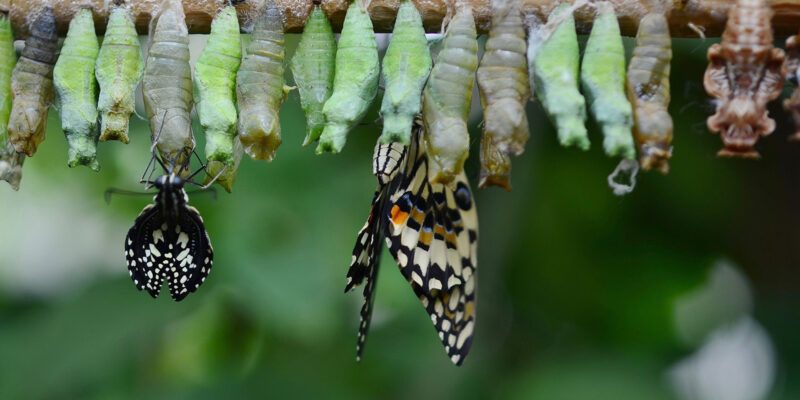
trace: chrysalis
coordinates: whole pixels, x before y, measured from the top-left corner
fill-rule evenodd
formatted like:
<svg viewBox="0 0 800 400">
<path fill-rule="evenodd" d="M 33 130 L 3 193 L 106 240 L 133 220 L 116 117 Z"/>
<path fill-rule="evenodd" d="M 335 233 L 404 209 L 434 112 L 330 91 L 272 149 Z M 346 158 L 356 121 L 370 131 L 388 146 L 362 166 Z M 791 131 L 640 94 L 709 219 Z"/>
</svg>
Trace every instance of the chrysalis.
<svg viewBox="0 0 800 400">
<path fill-rule="evenodd" d="M 332 92 L 335 67 L 336 44 L 330 23 L 319 5 L 315 5 L 304 26 L 300 41 L 291 62 L 292 73 L 299 92 L 301 105 L 306 115 L 307 127 L 306 134 L 303 144 L 305 146 L 319 139 L 325 124 L 325 119 L 322 111 L 324 103 L 330 96 Z"/>
<path fill-rule="evenodd" d="M 631 105 L 626 96 L 625 89 L 625 52 L 614 7 L 610 2 L 600 2 L 595 4 L 597 12 L 584 54 L 581 69 L 581 81 L 584 92 L 590 105 L 590 110 L 603 131 L 604 137 L 603 147 L 608 156 L 620 156 L 627 159 L 635 159 L 635 151 L 632 133 L 633 118 Z"/>
<path fill-rule="evenodd" d="M 352 255 L 345 291 L 349 291 L 362 284 L 364 301 L 360 312 L 361 320 L 358 332 L 357 360 L 362 356 L 371 318 L 382 244 L 385 241 L 402 274 L 427 312 L 450 359 L 455 365 L 462 365 L 471 347 L 475 321 L 476 299 L 478 228 L 477 208 L 463 169 L 455 178 L 452 185 L 431 183 L 428 179 L 429 159 L 425 153 L 422 130 L 418 124 L 413 129 L 410 146 L 395 143 L 378 145 L 375 150 L 373 170 L 380 184 L 374 196 L 368 220 L 358 234 Z"/>
<path fill-rule="evenodd" d="M 68 32 L 63 44 L 61 54 L 54 68 L 54 83 L 61 107 L 61 123 L 69 146 L 68 153 L 68 166 L 73 167 L 84 164 L 97 172 L 101 168 L 96 157 L 98 136 L 97 125 L 98 114 L 97 109 L 97 83 L 95 79 L 95 64 L 99 49 L 91 9 L 81 9 L 74 16 L 70 23 Z"/>
<path fill-rule="evenodd" d="M 371 20 L 361 0 L 355 0 L 349 6 L 342 29 L 336 54 L 335 72 L 333 92 L 322 109 L 327 122 L 320 137 L 316 153 L 320 154 L 324 152 L 339 153 L 345 145 L 348 133 L 363 118 L 376 95 L 380 68 L 376 40 Z"/>
<path fill-rule="evenodd" d="M 634 51 L 628 67 L 627 78 L 627 87 L 628 97 L 633 106 L 634 126 L 634 137 L 638 149 L 640 166 L 646 171 L 656 169 L 665 174 L 669 171 L 669 160 L 672 154 L 673 121 L 668 111 L 670 99 L 670 86 L 671 38 L 666 17 L 660 13 L 649 13 L 640 21 Z"/>
<path fill-rule="evenodd" d="M 9 141 L 7 128 L 12 105 L 11 79 L 14 66 L 16 62 L 16 55 L 13 43 L 13 36 L 10 21 L 6 16 L 0 14 L 0 179 L 6 181 L 14 190 L 18 190 L 21 177 L 21 170 L 24 159 L 24 155 L 17 153 Z"/>
<path fill-rule="evenodd" d="M 98 101 L 98 110 L 101 114 L 101 131 L 99 139 L 103 141 L 110 140 L 118 140 L 124 143 L 129 143 L 128 130 L 130 116 L 134 111 L 134 91 L 142 76 L 144 65 L 136 29 L 130 11 L 124 7 L 112 7 L 102 45 L 100 49 L 96 65 L 96 77 L 99 83 L 100 93 Z"/>
<path fill-rule="evenodd" d="M 425 125 L 427 154 L 429 161 L 429 170 L 430 178 L 433 183 L 451 183 L 462 170 L 469 151 L 469 133 L 467 127 L 467 122 L 471 101 L 471 95 L 478 63 L 477 51 L 478 47 L 476 28 L 471 8 L 468 4 L 456 6 L 457 10 L 447 26 L 441 49 L 437 56 L 428 81 L 423 93 L 423 120 Z"/>
<path fill-rule="evenodd" d="M 511 155 L 518 156 L 524 152 L 526 143 L 530 135 L 525 106 L 530 96 L 527 66 L 525 32 L 518 0 L 493 0 L 492 5 L 492 25 L 486 45 L 486 49 L 477 72 L 477 81 L 484 110 L 484 128 L 480 151 L 481 169 L 479 186 L 495 185 L 510 190 Z"/>
<path fill-rule="evenodd" d="M 45 139 L 46 125 L 48 109 L 54 98 L 53 77 L 53 68 L 58 58 L 58 38 L 54 13 L 52 8 L 47 6 L 40 11 L 38 16 L 30 26 L 30 34 L 25 43 L 25 47 L 14 69 L 12 77 L 12 89 L 13 103 L 8 127 L 9 139 L 16 151 L 31 156 L 36 152 L 38 145 Z"/>
<path fill-rule="evenodd" d="M 382 72 L 385 83 L 385 90 L 382 103 L 381 114 L 383 121 L 383 131 L 381 137 L 381 143 L 387 144 L 397 142 L 406 145 L 410 144 L 412 124 L 416 116 L 420 113 L 421 105 L 421 94 L 431 69 L 432 62 L 421 17 L 414 4 L 409 1 L 403 1 L 397 15 L 391 40 L 383 60 Z"/>
<path fill-rule="evenodd" d="M 149 119 L 152 138 L 165 163 L 171 168 L 178 169 L 188 161 L 195 144 L 191 129 L 192 91 L 191 68 L 189 62 L 188 32 L 181 2 L 177 0 L 165 0 L 160 11 L 151 22 L 150 44 L 142 82 L 142 86 L 145 108 Z"/>
<path fill-rule="evenodd" d="M 576 146 L 585 151 L 591 146 L 585 125 L 586 114 L 585 99 L 578 90 L 579 50 L 572 7 L 566 3 L 562 3 L 552 11 L 548 19 L 546 30 L 551 33 L 542 43 L 535 55 L 534 78 L 538 97 L 557 130 L 559 140 L 562 146 Z"/>
<path fill-rule="evenodd" d="M 721 43 L 712 45 L 708 51 L 709 64 L 704 77 L 704 85 L 708 94 L 718 100 L 716 113 L 706 121 L 711 132 L 720 133 L 725 147 L 718 152 L 718 156 L 733 156 L 747 158 L 759 158 L 758 152 L 753 148 L 759 137 L 769 135 L 775 128 L 775 121 L 768 117 L 767 103 L 780 95 L 785 75 L 783 50 L 772 47 L 773 37 L 771 24 L 772 10 L 765 0 L 740 0 L 731 8 Z"/>
<path fill-rule="evenodd" d="M 799 35 L 795 35 L 788 38 L 786 42 L 786 46 L 787 58 L 786 62 L 787 70 L 787 78 L 796 85 L 791 98 L 784 100 L 783 104 L 785 109 L 790 112 L 795 125 L 795 133 L 788 139 L 796 141 L 800 139 L 800 39 Z"/>
<path fill-rule="evenodd" d="M 286 96 L 287 89 L 284 84 L 284 46 L 283 21 L 281 11 L 274 2 L 270 0 L 264 13 L 255 24 L 250 45 L 248 46 L 237 77 L 237 99 L 239 107 L 239 117 L 238 129 L 241 141 L 247 154 L 254 159 L 271 161 L 282 141 L 280 133 L 279 109 Z"/>
<path fill-rule="evenodd" d="M 196 110 L 205 133 L 207 165 L 209 176 L 213 177 L 221 173 L 218 182 L 230 193 L 235 173 L 234 143 L 237 139 L 236 82 L 236 74 L 240 66 L 241 54 L 241 43 L 236 8 L 227 5 L 213 20 L 207 43 L 195 65 L 194 84 L 194 96 L 197 100 Z"/>
</svg>

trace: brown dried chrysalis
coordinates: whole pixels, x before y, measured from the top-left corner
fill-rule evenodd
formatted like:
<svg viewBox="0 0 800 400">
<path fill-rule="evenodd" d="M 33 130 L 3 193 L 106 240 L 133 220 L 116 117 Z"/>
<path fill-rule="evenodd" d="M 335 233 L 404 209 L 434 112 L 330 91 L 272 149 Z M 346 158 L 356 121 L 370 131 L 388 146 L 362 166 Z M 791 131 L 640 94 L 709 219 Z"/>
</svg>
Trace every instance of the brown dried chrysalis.
<svg viewBox="0 0 800 400">
<path fill-rule="evenodd" d="M 784 60 L 784 51 L 772 47 L 773 35 L 770 21 L 773 13 L 765 0 L 739 0 L 729 13 L 726 28 L 723 34 L 721 43 L 710 47 L 708 53 L 709 64 L 704 77 L 704 85 L 707 92 L 718 100 L 716 113 L 706 121 L 710 131 L 720 133 L 725 147 L 718 152 L 718 156 L 752 158 L 758 158 L 759 154 L 753 147 L 759 138 L 770 134 L 775 128 L 775 121 L 769 118 L 766 106 L 768 102 L 778 97 L 782 89 L 785 75 Z"/>
<path fill-rule="evenodd" d="M 787 78 L 795 84 L 796 86 L 791 98 L 784 100 L 783 104 L 785 109 L 790 112 L 795 125 L 795 133 L 788 140 L 800 141 L 800 81 L 798 73 L 800 73 L 800 39 L 799 35 L 795 35 L 788 38 L 786 42 L 786 49 L 787 55 L 786 60 Z"/>
</svg>

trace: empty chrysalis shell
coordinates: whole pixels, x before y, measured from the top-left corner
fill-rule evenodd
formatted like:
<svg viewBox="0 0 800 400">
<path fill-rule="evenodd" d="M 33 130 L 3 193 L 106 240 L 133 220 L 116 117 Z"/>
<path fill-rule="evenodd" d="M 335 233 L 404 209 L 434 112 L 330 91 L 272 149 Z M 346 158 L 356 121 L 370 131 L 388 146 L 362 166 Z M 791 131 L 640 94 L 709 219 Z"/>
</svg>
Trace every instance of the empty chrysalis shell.
<svg viewBox="0 0 800 400">
<path fill-rule="evenodd" d="M 579 59 L 579 49 L 572 7 L 566 3 L 562 3 L 551 12 L 547 24 L 552 33 L 542 43 L 535 56 L 534 69 L 534 77 L 537 94 L 546 112 L 555 125 L 561 146 L 575 146 L 588 151 L 590 143 L 585 125 L 586 114 L 585 99 L 578 89 Z"/>
<path fill-rule="evenodd" d="M 12 105 L 11 80 L 12 72 L 16 62 L 16 55 L 13 43 L 13 35 L 10 22 L 6 16 L 0 15 L 0 180 L 6 181 L 14 190 L 18 190 L 21 177 L 21 169 L 25 156 L 17 152 L 8 140 L 8 133 L 7 129 Z"/>
<path fill-rule="evenodd" d="M 633 119 L 631 105 L 626 96 L 625 89 L 625 53 L 619 27 L 613 5 L 608 2 L 601 2 L 596 4 L 597 13 L 593 25 L 584 53 L 581 69 L 581 83 L 592 113 L 604 133 L 603 147 L 608 156 L 618 156 L 629 159 L 635 159 L 635 150 L 632 132 Z"/>
<path fill-rule="evenodd" d="M 97 171 L 101 168 L 96 156 L 98 136 L 97 125 L 98 114 L 97 109 L 97 83 L 95 77 L 95 64 L 99 49 L 91 9 L 82 9 L 75 14 L 70 23 L 68 32 L 63 44 L 61 54 L 54 68 L 54 83 L 61 107 L 61 124 L 68 143 L 68 166 L 73 167 L 81 164 Z"/>
<path fill-rule="evenodd" d="M 206 146 L 205 151 L 209 176 L 221 174 L 217 180 L 227 191 L 231 192 L 235 171 L 234 144 L 237 132 L 236 89 L 236 74 L 240 66 L 241 54 L 241 42 L 236 11 L 234 7 L 226 6 L 212 21 L 211 30 L 207 43 L 195 65 L 194 84 L 194 97 L 196 101 L 196 110 L 206 137 Z"/>
<path fill-rule="evenodd" d="M 477 53 L 478 49 L 477 32 L 470 5 L 464 5 L 459 7 L 447 26 L 441 49 L 438 54 L 427 83 L 423 92 L 423 120 L 425 127 L 425 142 L 429 164 L 429 176 L 432 183 L 452 183 L 462 170 L 469 151 L 469 133 L 467 127 L 467 122 L 471 101 L 471 95 L 478 63 Z"/>
<path fill-rule="evenodd" d="M 324 152 L 339 153 L 345 145 L 348 133 L 361 121 L 376 96 L 380 67 L 376 41 L 371 19 L 360 0 L 355 0 L 349 7 L 343 25 L 336 54 L 334 83 L 332 95 L 326 102 L 323 108 L 326 124 L 320 137 L 316 153 L 320 154 Z"/>
<path fill-rule="evenodd" d="M 758 158 L 759 154 L 754 148 L 758 139 L 773 132 L 775 128 L 775 121 L 768 117 L 767 103 L 777 98 L 781 92 L 785 75 L 783 50 L 774 48 L 771 21 L 773 13 L 768 3 L 764 0 L 739 0 L 730 11 L 721 43 L 712 45 L 708 51 L 709 64 L 704 77 L 704 85 L 708 94 L 718 100 L 716 113 L 706 121 L 711 132 L 720 133 L 724 146 L 718 153 L 719 156 L 732 156 L 748 158 Z"/>
<path fill-rule="evenodd" d="M 305 113 L 307 127 L 303 147 L 318 140 L 324 128 L 325 120 L 322 110 L 325 103 L 332 93 L 335 67 L 336 44 L 332 28 L 327 18 L 319 5 L 315 5 L 305 24 L 297 49 L 291 61 L 291 70 L 299 93 L 301 106 Z"/>
<path fill-rule="evenodd" d="M 184 173 L 195 144 L 191 129 L 192 91 L 191 68 L 189 62 L 189 45 L 188 31 L 181 2 L 177 0 L 165 0 L 162 4 L 159 12 L 151 22 L 150 43 L 142 83 L 142 88 L 146 112 L 149 119 L 152 138 L 167 167 Z"/>
<path fill-rule="evenodd" d="M 481 169 L 479 186 L 495 185 L 510 190 L 511 155 L 517 156 L 523 153 L 530 134 L 525 108 L 530 96 L 527 66 L 525 32 L 518 0 L 497 0 L 492 2 L 492 25 L 486 45 L 486 49 L 477 72 L 477 81 L 484 110 L 484 126 L 480 153 Z"/>
<path fill-rule="evenodd" d="M 284 32 L 282 13 L 275 3 L 270 0 L 265 11 L 256 22 L 252 36 L 252 41 L 247 48 L 238 73 L 236 90 L 239 113 L 238 132 L 245 152 L 254 159 L 271 161 L 282 141 L 279 114 L 279 109 L 286 96 L 287 89 L 284 84 Z"/>
<path fill-rule="evenodd" d="M 144 67 L 138 36 L 130 11 L 124 7 L 115 7 L 111 9 L 105 35 L 98 56 L 96 64 L 96 77 L 99 84 L 100 92 L 98 102 L 98 109 L 101 118 L 100 141 L 113 140 L 118 140 L 124 143 L 129 143 L 128 130 L 130 117 L 134 110 L 135 89 L 141 79 Z"/>
<path fill-rule="evenodd" d="M 673 122 L 668 110 L 670 99 L 670 86 L 671 38 L 666 17 L 660 13 L 649 13 L 640 21 L 634 51 L 627 70 L 627 89 L 628 97 L 633 107 L 634 125 L 634 137 L 639 155 L 639 163 L 644 171 L 655 169 L 665 174 L 669 171 L 669 160 L 672 154 Z"/>
<path fill-rule="evenodd" d="M 412 125 L 414 120 L 421 110 L 421 95 L 432 66 L 432 62 L 421 17 L 414 4 L 409 1 L 404 1 L 400 6 L 395 23 L 391 41 L 384 56 L 382 72 L 384 78 L 385 86 L 381 109 L 381 115 L 383 119 L 383 129 L 380 142 L 385 144 L 396 142 L 406 145 L 410 144 Z"/>
<path fill-rule="evenodd" d="M 9 139 L 16 151 L 31 156 L 35 153 L 39 145 L 45 138 L 47 114 L 54 97 L 53 78 L 53 68 L 58 58 L 58 38 L 54 13 L 52 8 L 48 6 L 42 9 L 29 28 L 30 34 L 25 43 L 25 47 L 14 69 L 12 77 L 12 90 L 13 102 L 8 127 Z"/>
</svg>

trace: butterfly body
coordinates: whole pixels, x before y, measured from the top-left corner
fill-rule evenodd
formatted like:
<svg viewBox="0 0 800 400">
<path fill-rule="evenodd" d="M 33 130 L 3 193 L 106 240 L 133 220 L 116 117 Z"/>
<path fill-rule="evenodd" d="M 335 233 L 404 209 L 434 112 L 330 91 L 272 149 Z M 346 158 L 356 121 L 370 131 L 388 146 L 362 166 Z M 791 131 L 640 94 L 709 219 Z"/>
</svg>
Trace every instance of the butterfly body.
<svg viewBox="0 0 800 400">
<path fill-rule="evenodd" d="M 459 366 L 470 350 L 475 314 L 475 270 L 477 263 L 477 213 L 465 175 L 462 171 L 456 178 L 453 185 L 430 183 L 428 175 L 428 159 L 421 141 L 422 131 L 418 128 L 414 131 L 409 147 L 397 143 L 379 144 L 375 152 L 373 171 L 379 182 L 379 187 L 374 196 L 369 218 L 358 234 L 347 279 L 346 292 L 364 283 L 364 303 L 362 307 L 357 347 L 357 359 L 361 357 L 371 318 L 382 241 L 386 243 L 402 274 L 424 306 L 452 362 Z"/>
<path fill-rule="evenodd" d="M 157 179 L 154 184 L 159 191 L 154 198 L 154 203 L 144 208 L 129 231 L 125 243 L 125 253 L 130 276 L 139 290 L 146 290 L 154 298 L 158 296 L 163 282 L 168 281 L 171 295 L 174 300 L 179 301 L 198 288 L 208 276 L 213 263 L 213 250 L 199 212 L 188 204 L 188 196 L 183 188 L 184 182 L 178 175 L 171 173 Z"/>
</svg>

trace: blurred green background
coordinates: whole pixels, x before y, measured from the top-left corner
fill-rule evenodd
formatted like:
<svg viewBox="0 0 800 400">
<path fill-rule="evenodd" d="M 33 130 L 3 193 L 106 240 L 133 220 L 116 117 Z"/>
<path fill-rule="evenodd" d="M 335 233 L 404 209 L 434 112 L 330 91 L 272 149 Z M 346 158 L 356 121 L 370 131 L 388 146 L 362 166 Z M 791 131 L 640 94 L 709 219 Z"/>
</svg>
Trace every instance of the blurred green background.
<svg viewBox="0 0 800 400">
<path fill-rule="evenodd" d="M 66 146 L 55 110 L 50 113 L 47 138 L 35 157 L 26 161 L 20 192 L 0 184 L 0 397 L 111 399 L 142 398 L 490 399 L 800 399 L 800 280 L 797 226 L 800 222 L 800 147 L 785 140 L 794 127 L 777 102 L 769 108 L 780 128 L 759 144 L 762 161 L 716 159 L 721 140 L 705 130 L 705 119 L 714 110 L 701 85 L 709 40 L 676 40 L 671 112 L 675 120 L 675 148 L 670 175 L 640 174 L 635 192 L 625 197 L 613 196 L 605 180 L 618 161 L 603 156 L 598 128 L 590 121 L 591 150 L 562 149 L 538 102 L 529 104 L 532 137 L 525 155 L 514 160 L 513 193 L 492 189 L 476 191 L 480 222 L 478 322 L 472 352 L 462 368 L 451 366 L 425 313 L 385 252 L 371 333 L 363 362 L 353 360 L 361 293 L 342 294 L 355 235 L 365 220 L 375 185 L 370 162 L 379 127 L 376 105 L 339 155 L 314 156 L 313 149 L 300 147 L 305 127 L 296 92 L 291 95 L 281 111 L 284 142 L 273 163 L 243 160 L 233 194 L 193 195 L 191 201 L 202 213 L 216 251 L 214 271 L 199 291 L 180 303 L 138 292 L 128 277 L 122 252 L 124 235 L 149 196 L 118 196 L 107 206 L 102 195 L 107 187 L 135 188 L 148 158 L 148 128 L 140 118 L 131 122 L 131 145 L 112 142 L 100 144 L 101 173 L 66 166 Z M 473 113 L 473 152 L 466 169 L 476 183 L 480 113 Z M 199 149 L 203 149 L 202 131 L 195 125 Z M 298 38 L 290 35 L 288 54 Z"/>
</svg>

